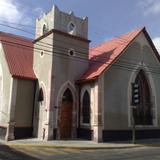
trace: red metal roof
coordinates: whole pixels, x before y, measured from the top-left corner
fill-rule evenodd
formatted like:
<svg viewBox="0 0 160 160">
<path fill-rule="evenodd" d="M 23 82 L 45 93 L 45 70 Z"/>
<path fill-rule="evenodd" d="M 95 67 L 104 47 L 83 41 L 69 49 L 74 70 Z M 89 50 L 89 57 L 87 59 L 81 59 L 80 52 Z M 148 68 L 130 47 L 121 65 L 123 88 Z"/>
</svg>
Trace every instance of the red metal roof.
<svg viewBox="0 0 160 160">
<path fill-rule="evenodd" d="M 142 29 L 137 29 L 122 36 L 108 41 L 102 44 L 90 49 L 89 53 L 89 57 L 90 63 L 88 70 L 83 74 L 77 82 L 83 82 L 96 79 L 102 72 L 112 64 L 127 47 L 144 29 L 145 31 L 145 28 L 140 28 Z"/>
<path fill-rule="evenodd" d="M 9 70 L 12 76 L 15 77 L 21 78 L 30 79 L 34 80 L 37 79 L 35 74 L 33 70 L 33 45 L 32 41 L 23 37 L 16 36 L 11 34 L 7 33 L 0 32 L 0 41 L 2 44 L 2 45 L 7 63 L 9 68 Z"/>
</svg>

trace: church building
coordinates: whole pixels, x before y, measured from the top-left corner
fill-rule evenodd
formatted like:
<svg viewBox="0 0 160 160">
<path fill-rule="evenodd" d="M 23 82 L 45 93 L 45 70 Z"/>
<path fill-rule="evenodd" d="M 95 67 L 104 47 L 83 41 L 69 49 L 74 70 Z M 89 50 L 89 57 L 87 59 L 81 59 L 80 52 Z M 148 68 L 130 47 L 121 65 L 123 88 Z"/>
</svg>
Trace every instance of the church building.
<svg viewBox="0 0 160 160">
<path fill-rule="evenodd" d="M 53 6 L 50 12 L 44 14 L 42 18 L 36 20 L 36 27 L 35 40 L 31 40 L 26 38 L 14 35 L 8 33 L 0 32 L 0 138 L 7 140 L 11 140 L 23 138 L 35 137 L 42 140 L 60 140 L 87 139 L 99 142 L 103 142 L 119 140 L 128 140 L 132 138 L 132 132 L 133 116 L 136 128 L 136 138 L 159 138 L 160 136 L 160 74 L 160 57 L 150 37 L 145 28 L 136 29 L 128 33 L 100 44 L 93 48 L 89 48 L 90 42 L 88 39 L 88 17 L 82 18 L 75 16 L 73 12 L 67 13 L 61 12 L 57 6 Z"/>
</svg>

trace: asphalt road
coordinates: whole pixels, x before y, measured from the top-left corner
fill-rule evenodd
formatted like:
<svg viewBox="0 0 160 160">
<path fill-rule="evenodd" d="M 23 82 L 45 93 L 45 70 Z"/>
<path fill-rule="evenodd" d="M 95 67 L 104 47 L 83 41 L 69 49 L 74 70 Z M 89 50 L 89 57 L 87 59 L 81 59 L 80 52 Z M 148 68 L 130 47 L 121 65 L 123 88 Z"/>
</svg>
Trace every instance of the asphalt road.
<svg viewBox="0 0 160 160">
<path fill-rule="evenodd" d="M 60 149 L 46 148 L 26 147 L 16 147 L 12 148 L 5 146 L 0 146 L 0 160 L 52 160 L 80 160 L 144 160 L 160 160 L 160 148 L 158 147 L 144 147 L 128 149 L 115 149 L 109 150 L 104 149 L 98 150 L 85 150 L 65 149 Z"/>
</svg>

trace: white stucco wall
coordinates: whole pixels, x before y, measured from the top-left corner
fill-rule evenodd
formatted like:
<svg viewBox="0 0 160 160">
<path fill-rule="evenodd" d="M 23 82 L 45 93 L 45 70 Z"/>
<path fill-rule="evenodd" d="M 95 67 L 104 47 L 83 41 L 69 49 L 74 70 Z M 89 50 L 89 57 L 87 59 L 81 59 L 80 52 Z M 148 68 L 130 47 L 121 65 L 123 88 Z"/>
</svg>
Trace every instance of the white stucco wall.
<svg viewBox="0 0 160 160">
<path fill-rule="evenodd" d="M 110 68 L 105 71 L 103 75 L 104 81 L 103 83 L 104 87 L 104 98 L 103 104 L 104 102 L 103 108 L 104 114 L 103 118 L 104 124 L 104 130 L 125 130 L 130 127 L 131 119 L 130 115 L 131 101 L 131 82 L 134 82 L 134 79 L 139 70 L 142 69 L 146 72 L 146 75 L 150 85 L 151 97 L 153 112 L 156 111 L 155 118 L 153 122 L 155 124 L 152 126 L 143 126 L 139 127 L 140 129 L 145 128 L 145 129 L 150 128 L 159 128 L 160 124 L 159 125 L 160 113 L 159 115 L 160 107 L 160 101 L 159 97 L 160 89 L 160 78 L 159 74 L 160 68 L 160 64 L 153 52 L 146 39 L 142 32 L 134 41 L 119 58 Z"/>
<path fill-rule="evenodd" d="M 35 86 L 35 82 L 30 80 L 17 79 L 17 87 L 16 100 L 15 117 L 15 126 L 18 127 L 32 127 L 33 125 L 33 114 L 34 104 Z"/>
<path fill-rule="evenodd" d="M 8 67 L 5 57 L 5 54 L 4 53 L 2 44 L 0 42 L 0 75 L 1 81 L 0 86 L 1 84 L 0 89 L 0 93 L 1 91 L 0 96 L 0 125 L 4 127 L 8 125 L 7 124 L 9 119 L 9 113 L 10 99 L 11 83 L 11 77 Z"/>
</svg>

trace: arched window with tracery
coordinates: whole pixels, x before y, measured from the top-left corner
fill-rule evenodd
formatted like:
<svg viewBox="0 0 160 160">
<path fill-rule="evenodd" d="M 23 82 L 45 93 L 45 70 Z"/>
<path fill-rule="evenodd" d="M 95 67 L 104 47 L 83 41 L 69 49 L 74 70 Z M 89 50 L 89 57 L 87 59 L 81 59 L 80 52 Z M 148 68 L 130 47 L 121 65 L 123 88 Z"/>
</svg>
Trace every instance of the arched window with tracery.
<svg viewBox="0 0 160 160">
<path fill-rule="evenodd" d="M 140 101 L 139 105 L 136 106 L 135 115 L 134 113 L 135 119 L 135 124 L 138 125 L 152 125 L 153 123 L 152 110 L 152 106 L 151 99 L 150 90 L 147 78 L 146 77 L 145 72 L 142 70 L 140 70 L 136 77 L 135 82 L 136 83 L 139 85 L 139 89 Z"/>
<path fill-rule="evenodd" d="M 90 96 L 88 92 L 89 91 L 85 91 L 84 95 L 83 95 L 82 110 L 82 123 L 86 124 L 90 124 L 90 109 L 91 111 L 90 106 Z"/>
</svg>

